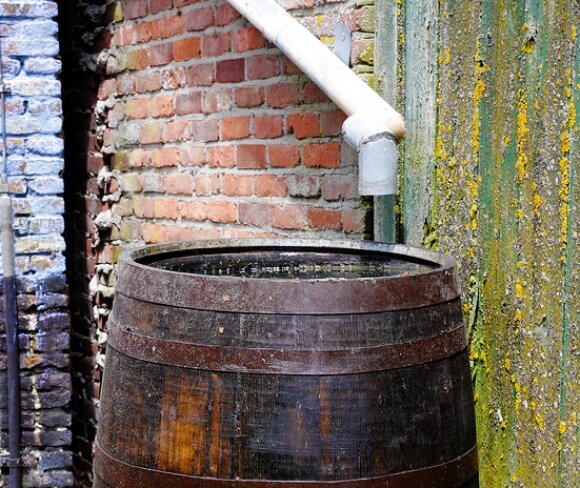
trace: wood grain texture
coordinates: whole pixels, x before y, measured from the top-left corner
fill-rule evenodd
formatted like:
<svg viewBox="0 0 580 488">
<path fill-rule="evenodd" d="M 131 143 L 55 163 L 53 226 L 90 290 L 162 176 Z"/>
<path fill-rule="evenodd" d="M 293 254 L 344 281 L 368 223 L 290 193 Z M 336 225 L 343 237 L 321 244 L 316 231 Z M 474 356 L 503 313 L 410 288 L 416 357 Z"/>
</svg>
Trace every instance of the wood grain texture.
<svg viewBox="0 0 580 488">
<path fill-rule="evenodd" d="M 377 312 L 367 296 L 361 313 L 275 313 L 276 303 L 264 312 L 227 310 L 216 300 L 216 310 L 197 308 L 197 301 L 168 299 L 157 303 L 147 300 L 149 289 L 136 289 L 132 298 L 122 293 L 134 281 L 126 266 L 119 272 L 119 286 L 109 324 L 109 338 L 101 402 L 102 416 L 97 440 L 95 472 L 99 483 L 122 487 L 174 486 L 227 488 L 239 486 L 271 488 L 308 486 L 454 488 L 476 485 L 475 415 L 461 302 L 434 299 L 425 306 Z M 151 287 L 179 274 L 184 290 L 195 288 L 193 282 L 204 280 L 203 274 L 182 273 L 138 263 L 150 271 Z M 381 277 L 341 279 L 334 301 L 356 293 L 357 281 L 378 281 Z M 365 359 L 378 347 L 403 347 L 412 352 L 413 362 L 406 362 L 405 351 L 380 355 L 379 361 Z M 412 275 L 405 272 L 394 276 L 389 286 L 396 288 Z M 419 294 L 424 285 L 416 274 L 409 294 Z M 267 298 L 272 280 L 262 279 L 261 301 Z M 284 353 L 288 356 L 283 368 L 268 362 Z M 239 263 L 240 255 L 224 253 L 224 263 Z M 325 369 L 325 356 L 339 358 L 332 370 Z M 214 275 L 216 289 L 233 277 Z M 325 289 L 309 298 L 320 301 L 329 300 Z M 455 269 L 438 266 L 437 272 L 452 275 Z M 448 342 L 450 331 L 461 340 Z M 437 288 L 439 282 L 432 278 L 428 286 Z M 239 283 L 252 279 L 242 276 L 235 278 Z M 433 267 L 423 273 L 434 278 Z"/>
<path fill-rule="evenodd" d="M 403 187 L 401 197 L 404 233 L 409 243 L 422 244 L 451 254 L 459 260 L 465 313 L 471 342 L 470 356 L 476 394 L 482 487 L 580 487 L 580 439 L 578 417 L 580 411 L 579 288 L 580 248 L 578 238 L 579 65 L 580 60 L 578 35 L 580 6 L 576 0 L 464 2 L 440 0 L 432 25 L 438 25 L 435 138 L 430 124 L 408 124 L 410 141 L 423 141 L 424 166 L 406 163 L 419 154 L 408 141 L 403 148 L 403 180 L 420 182 L 420 188 Z M 424 81 L 429 65 L 421 72 L 410 68 L 419 60 L 431 59 L 433 35 L 417 23 L 417 13 L 427 8 L 427 3 L 416 0 L 396 1 L 403 33 L 393 34 L 390 25 L 378 23 L 377 30 L 398 43 L 397 56 L 376 57 L 379 63 L 395 63 L 399 71 L 399 92 L 405 94 L 403 113 L 416 119 L 434 109 L 428 96 L 418 102 L 417 89 L 429 90 Z M 423 180 L 432 153 L 434 168 L 427 181 Z M 425 233 L 424 215 L 432 217 Z"/>
</svg>

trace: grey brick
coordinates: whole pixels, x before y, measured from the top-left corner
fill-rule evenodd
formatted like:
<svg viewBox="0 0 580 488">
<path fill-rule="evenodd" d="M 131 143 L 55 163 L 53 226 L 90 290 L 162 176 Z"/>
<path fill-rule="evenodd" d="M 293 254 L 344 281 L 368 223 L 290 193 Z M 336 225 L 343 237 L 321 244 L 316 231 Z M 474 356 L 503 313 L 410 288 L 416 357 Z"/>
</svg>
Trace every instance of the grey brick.
<svg viewBox="0 0 580 488">
<path fill-rule="evenodd" d="M 10 81 L 9 85 L 13 95 L 19 95 L 28 97 L 33 96 L 60 96 L 61 90 L 61 86 L 60 81 L 48 78 L 34 77 L 20 77 Z"/>
<path fill-rule="evenodd" d="M 35 153 L 43 155 L 61 155 L 64 145 L 63 141 L 60 137 L 52 136 L 35 135 L 28 138 L 26 142 L 26 145 L 29 150 Z"/>
<path fill-rule="evenodd" d="M 47 75 L 52 74 L 59 74 L 62 68 L 62 63 L 58 60 L 53 58 L 39 57 L 32 57 L 24 61 L 24 71 L 28 74 L 43 74 Z"/>
<path fill-rule="evenodd" d="M 42 195 L 58 194 L 63 192 L 64 188 L 64 184 L 62 179 L 58 177 L 42 176 L 44 177 L 37 177 L 29 181 L 28 184 L 29 189 L 37 194 Z"/>
<path fill-rule="evenodd" d="M 56 17 L 58 11 L 56 2 L 38 1 L 34 0 L 30 1 L 4 2 L 0 3 L 0 16 L 7 17 L 20 17 L 43 18 L 51 18 Z"/>
</svg>

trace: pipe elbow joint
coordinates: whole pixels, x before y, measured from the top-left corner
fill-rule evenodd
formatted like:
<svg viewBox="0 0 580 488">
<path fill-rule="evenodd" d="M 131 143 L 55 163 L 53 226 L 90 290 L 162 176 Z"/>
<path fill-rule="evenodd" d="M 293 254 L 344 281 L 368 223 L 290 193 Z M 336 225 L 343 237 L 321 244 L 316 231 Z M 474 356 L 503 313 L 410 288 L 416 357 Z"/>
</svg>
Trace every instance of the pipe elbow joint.
<svg viewBox="0 0 580 488">
<path fill-rule="evenodd" d="M 397 164 L 398 156 L 395 137 L 385 129 L 383 125 L 364 115 L 356 114 L 347 118 L 342 127 L 344 139 L 359 152 L 359 195 L 395 195 L 397 191 Z"/>
</svg>

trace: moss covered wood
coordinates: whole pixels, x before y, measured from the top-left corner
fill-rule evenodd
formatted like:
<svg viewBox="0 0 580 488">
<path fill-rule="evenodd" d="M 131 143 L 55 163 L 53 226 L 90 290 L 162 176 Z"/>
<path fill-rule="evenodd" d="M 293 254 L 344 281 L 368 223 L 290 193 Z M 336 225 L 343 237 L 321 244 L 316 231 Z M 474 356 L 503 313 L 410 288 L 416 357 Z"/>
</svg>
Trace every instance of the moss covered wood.
<svg viewBox="0 0 580 488">
<path fill-rule="evenodd" d="M 461 2 L 455 1 L 377 0 L 378 35 L 377 86 L 405 114 L 409 136 L 402 149 L 402 163 L 399 223 L 404 241 L 439 249 L 458 256 L 471 343 L 471 359 L 476 392 L 482 487 L 580 487 L 580 434 L 577 417 L 580 412 L 579 288 L 580 278 L 578 231 L 579 189 L 578 171 L 579 53 L 579 3 L 573 0 Z"/>
</svg>

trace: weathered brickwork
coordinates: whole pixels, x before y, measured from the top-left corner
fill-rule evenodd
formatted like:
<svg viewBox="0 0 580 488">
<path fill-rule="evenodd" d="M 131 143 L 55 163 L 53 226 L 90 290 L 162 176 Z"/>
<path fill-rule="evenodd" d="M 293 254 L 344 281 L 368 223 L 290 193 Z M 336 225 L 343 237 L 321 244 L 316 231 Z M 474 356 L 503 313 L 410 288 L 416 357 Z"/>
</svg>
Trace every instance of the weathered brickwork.
<svg viewBox="0 0 580 488">
<path fill-rule="evenodd" d="M 341 141 L 340 133 L 344 115 L 320 90 L 223 0 L 76 0 L 61 15 L 66 146 L 67 254 L 73 316 L 73 447 L 77 484 L 90 486 L 91 447 L 98 414 L 100 371 L 106 338 L 106 324 L 114 289 L 114 264 L 121 246 L 177 240 L 237 237 L 301 236 L 360 238 L 368 234 L 369 205 L 357 196 L 357 155 Z M 327 45 L 332 45 L 335 23 L 344 21 L 352 32 L 353 46 L 351 58 L 355 71 L 372 84 L 373 2 L 347 0 L 311 1 L 279 1 Z"/>
<path fill-rule="evenodd" d="M 20 358 L 21 374 L 22 434 L 24 486 L 45 487 L 72 486 L 71 424 L 70 405 L 69 336 L 68 292 L 65 278 L 64 212 L 62 172 L 63 168 L 62 111 L 59 76 L 60 72 L 57 14 L 56 2 L 38 1 L 0 2 L 0 30 L 3 52 L 2 66 L 6 83 L 11 91 L 6 100 L 8 169 L 15 216 L 15 241 L 18 290 Z M 2 456 L 7 443 L 5 338 L 2 332 L 0 359 L 0 415 Z M 4 331 L 3 314 L 0 309 L 0 326 Z"/>
</svg>

